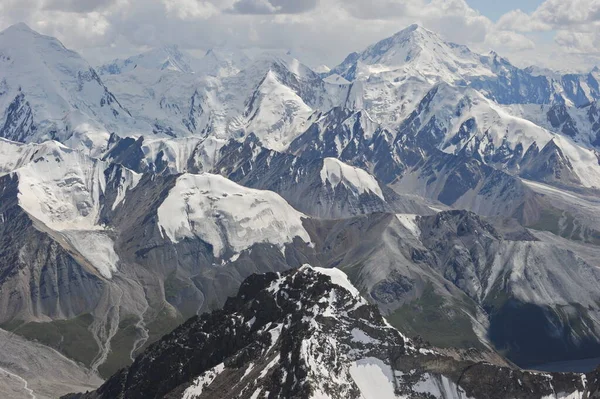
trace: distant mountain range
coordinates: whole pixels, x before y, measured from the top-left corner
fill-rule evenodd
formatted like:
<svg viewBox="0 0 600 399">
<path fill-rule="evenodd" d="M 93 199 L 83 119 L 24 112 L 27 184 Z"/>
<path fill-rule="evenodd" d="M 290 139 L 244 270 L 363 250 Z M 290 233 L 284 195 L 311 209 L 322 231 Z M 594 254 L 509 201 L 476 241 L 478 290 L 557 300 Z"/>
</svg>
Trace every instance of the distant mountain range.
<svg viewBox="0 0 600 399">
<path fill-rule="evenodd" d="M 229 318 L 241 309 L 231 301 L 244 281 L 255 273 L 278 272 L 282 282 L 304 273 L 311 282 L 319 273 L 289 271 L 309 264 L 335 274 L 341 269 L 368 303 L 375 305 L 390 324 L 407 336 L 420 336 L 411 347 L 420 354 L 410 362 L 429 365 L 443 353 L 477 348 L 479 359 L 507 367 L 600 356 L 600 84 L 600 70 L 580 75 L 562 75 L 537 68 L 519 69 L 495 53 L 479 55 L 415 24 L 347 58 L 338 67 L 312 69 L 287 53 L 213 49 L 199 59 L 172 45 L 95 68 L 56 40 L 18 24 L 0 34 L 0 327 L 78 362 L 77 372 L 91 377 L 76 383 L 48 371 L 47 378 L 57 381 L 50 397 L 98 384 L 96 372 L 106 379 L 136 359 L 162 353 L 154 343 L 190 317 L 188 328 L 216 316 L 196 316 L 214 310 Z M 218 365 L 244 348 L 238 348 L 202 364 L 165 389 L 189 389 L 195 377 L 228 382 L 243 366 Z M 450 364 L 451 374 L 437 371 L 417 388 L 407 382 L 407 391 L 447 398 L 449 394 L 430 390 L 445 384 L 462 397 L 478 390 L 451 377 L 461 366 Z M 337 376 L 313 378 L 313 392 L 340 389 L 367 395 L 352 374 L 352 360 L 347 355 Z M 118 382 L 139 372 L 128 369 L 109 380 L 110 394 L 138 388 Z M 378 329 L 402 342 L 401 333 L 388 331 L 378 316 L 360 314 L 351 323 L 375 320 Z M 545 377 L 522 374 L 535 380 L 531 397 L 542 398 L 550 388 Z M 384 361 L 383 374 L 392 366 L 375 344 L 376 359 L 364 366 L 366 370 Z M 250 325 L 229 337 L 244 343 L 256 333 Z M 21 365 L 0 363 L 1 370 L 26 378 Z M 423 361 L 419 341 L 428 341 L 436 354 Z M 200 397 L 203 385 L 198 381 L 194 395 L 178 390 L 171 397 Z M 586 390 L 569 380 L 563 397 Z M 263 362 L 271 349 L 263 348 L 249 358 Z M 244 383 L 239 392 L 249 397 L 260 390 Z M 148 382 L 154 372 L 145 365 L 139 375 Z M 0 373 L 0 395 L 9 385 Z M 259 387 L 263 395 L 269 388 L 266 378 Z M 333 367 L 324 359 L 316 368 Z M 498 369 L 481 371 L 484 378 Z M 219 388 L 227 398 L 234 392 Z M 336 388 L 326 388 L 336 378 Z"/>
</svg>

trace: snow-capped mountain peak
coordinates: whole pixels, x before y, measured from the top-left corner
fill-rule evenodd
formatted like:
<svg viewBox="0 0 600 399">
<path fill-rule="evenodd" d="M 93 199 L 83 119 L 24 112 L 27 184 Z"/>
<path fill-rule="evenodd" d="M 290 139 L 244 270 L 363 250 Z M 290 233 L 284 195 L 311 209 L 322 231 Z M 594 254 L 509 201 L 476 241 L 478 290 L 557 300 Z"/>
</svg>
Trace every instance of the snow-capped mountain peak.
<svg viewBox="0 0 600 399">
<path fill-rule="evenodd" d="M 233 76 L 240 72 L 252 60 L 245 53 L 244 51 L 238 49 L 216 48 L 211 48 L 206 52 L 204 56 L 196 61 L 193 66 L 196 73 L 202 75 L 214 76 L 223 78 Z"/>
<path fill-rule="evenodd" d="M 166 45 L 148 51 L 138 55 L 133 56 L 123 60 L 117 59 L 110 63 L 102 66 L 98 69 L 100 74 L 115 75 L 131 71 L 139 67 L 144 69 L 164 71 L 172 71 L 184 73 L 193 73 L 194 71 L 191 65 L 197 62 L 189 55 L 185 53 L 176 45 Z"/>
<path fill-rule="evenodd" d="M 20 34 L 28 34 L 41 35 L 32 29 L 27 24 L 23 22 L 20 22 L 10 26 L 3 31 L 2 34 Z"/>
<path fill-rule="evenodd" d="M 323 183 L 331 185 L 334 188 L 341 184 L 359 194 L 372 193 L 385 200 L 381 189 L 376 179 L 367 172 L 361 169 L 350 166 L 342 162 L 335 158 L 325 158 L 323 161 L 323 166 L 320 173 Z"/>
<path fill-rule="evenodd" d="M 136 123 L 104 84 L 96 72 L 79 54 L 64 47 L 60 41 L 52 37 L 42 35 L 32 30 L 26 24 L 17 24 L 0 33 L 0 109 L 5 110 L 3 125 L 0 129 L 0 136 L 17 141 L 39 141 L 54 139 L 73 146 L 90 150 L 102 145 L 109 136 L 109 131 L 124 133 L 134 132 Z"/>
<path fill-rule="evenodd" d="M 477 54 L 473 53 L 466 47 L 447 42 L 435 33 L 415 24 L 369 47 L 359 54 L 349 56 L 343 64 L 332 71 L 350 80 L 365 78 L 374 75 L 388 74 L 416 76 L 431 82 L 442 80 L 449 82 L 454 82 L 462 80 L 464 76 L 472 76 L 491 75 L 490 71 L 482 65 Z"/>
</svg>

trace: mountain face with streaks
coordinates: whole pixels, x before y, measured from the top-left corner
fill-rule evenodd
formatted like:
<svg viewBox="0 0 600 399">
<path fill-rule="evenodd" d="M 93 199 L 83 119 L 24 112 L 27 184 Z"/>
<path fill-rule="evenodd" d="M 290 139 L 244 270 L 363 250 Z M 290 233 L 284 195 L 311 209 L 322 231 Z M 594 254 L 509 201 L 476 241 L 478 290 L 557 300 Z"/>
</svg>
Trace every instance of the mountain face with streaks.
<svg viewBox="0 0 600 399">
<path fill-rule="evenodd" d="M 302 398 L 545 398 L 582 398 L 598 391 L 594 375 L 532 373 L 489 364 L 458 360 L 440 354 L 423 343 L 410 340 L 388 324 L 377 310 L 362 298 L 343 273 L 334 269 L 319 269 L 304 265 L 298 270 L 282 274 L 256 275 L 242 283 L 238 295 L 228 300 L 223 310 L 192 319 L 149 348 L 129 367 L 118 372 L 96 391 L 67 397 L 72 399 L 131 398 L 159 397 L 172 398 L 265 398 L 269 397 Z"/>
<path fill-rule="evenodd" d="M 33 141 L 57 140 L 76 147 L 93 151 L 107 139 L 110 131 L 124 135 L 133 134 L 146 130 L 147 126 L 139 124 L 119 102 L 88 63 L 76 53 L 67 49 L 56 39 L 38 34 L 22 23 L 8 28 L 0 34 L 0 73 L 2 77 L 1 86 L 0 106 L 2 117 L 0 136 L 11 140 L 28 142 Z"/>
<path fill-rule="evenodd" d="M 314 72 L 296 60 L 283 55 L 266 54 L 250 61 L 243 62 L 244 67 L 236 68 L 237 62 L 222 64 L 214 59 L 214 51 L 200 59 L 198 69 L 204 73 L 186 73 L 179 70 L 150 68 L 137 68 L 117 74 L 102 75 L 108 84 L 135 118 L 150 124 L 155 135 L 180 138 L 194 136 L 203 138 L 211 136 L 221 139 L 242 138 L 254 133 L 273 148 L 284 149 L 310 118 L 315 111 L 328 109 L 344 97 L 344 88 L 324 81 Z"/>
<path fill-rule="evenodd" d="M 131 71 L 137 68 L 144 69 L 155 69 L 163 71 L 175 71 L 183 73 L 193 73 L 194 71 L 191 65 L 194 63 L 194 59 L 181 51 L 177 46 L 173 45 L 151 50 L 145 53 L 122 60 L 117 59 L 112 63 L 101 66 L 98 71 L 100 75 L 117 75 Z"/>
<path fill-rule="evenodd" d="M 196 58 L 170 45 L 95 68 L 54 39 L 17 24 L 0 35 L 0 327 L 78 363 L 79 385 L 41 364 L 43 381 L 56 379 L 55 396 L 66 394 L 65 387 L 95 387 L 100 380 L 131 364 L 94 395 L 141 392 L 155 384 L 145 351 L 166 359 L 157 369 L 178 367 L 154 343 L 184 321 L 200 346 L 197 352 L 179 355 L 205 358 L 161 389 L 175 397 L 261 395 L 279 388 L 278 394 L 329 395 L 336 390 L 347 395 L 485 397 L 481 387 L 464 379 L 471 361 L 484 360 L 497 366 L 478 365 L 470 378 L 514 386 L 511 375 L 528 382 L 533 396 L 511 387 L 514 397 L 580 397 L 587 388 L 562 375 L 569 383 L 553 386 L 546 376 L 499 368 L 600 356 L 600 263 L 599 147 L 600 123 L 598 73 L 562 75 L 533 68 L 519 69 L 495 53 L 480 55 L 416 25 L 350 56 L 340 66 L 315 71 L 290 55 L 271 51 L 256 55 L 233 49 L 213 49 Z M 313 303 L 317 292 L 328 297 L 339 289 L 322 282 L 327 272 L 337 280 L 341 269 L 365 299 Z M 0 365 L 0 392 L 14 391 L 19 376 L 42 398 L 38 382 L 17 362 Z M 312 353 L 287 330 L 322 341 L 330 334 L 348 353 Z M 296 295 L 303 308 L 281 310 L 250 323 L 259 302 L 279 305 Z M 378 341 L 395 342 L 408 364 L 429 370 L 412 381 L 412 370 L 388 357 Z M 234 327 L 227 347 L 206 356 L 210 330 Z M 259 281 L 278 282 L 289 287 L 255 294 L 245 307 L 237 289 L 248 290 Z M 421 337 L 436 347 L 434 353 L 401 335 Z M 370 392 L 364 378 L 377 379 L 385 391 Z M 361 330 L 339 331 L 328 316 Z M 289 376 L 309 376 L 306 387 Z M 339 313 L 352 303 L 359 313 Z M 378 311 L 399 331 L 383 325 Z M 286 383 L 277 388 L 273 378 L 285 378 Z M 441 353 L 460 358 L 458 365 Z M 307 326 L 295 319 L 317 320 Z"/>
</svg>

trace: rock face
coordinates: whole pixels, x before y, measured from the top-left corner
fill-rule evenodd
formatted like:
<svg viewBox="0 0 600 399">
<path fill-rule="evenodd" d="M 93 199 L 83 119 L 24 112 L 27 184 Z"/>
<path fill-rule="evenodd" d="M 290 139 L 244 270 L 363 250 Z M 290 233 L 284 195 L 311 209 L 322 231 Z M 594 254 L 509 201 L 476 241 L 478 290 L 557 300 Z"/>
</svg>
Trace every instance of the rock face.
<svg viewBox="0 0 600 399">
<path fill-rule="evenodd" d="M 95 392 L 68 396 L 72 399 L 111 398 L 265 398 L 270 397 L 293 398 L 466 398 L 583 398 L 596 389 L 594 380 L 578 374 L 539 374 L 482 363 L 456 360 L 442 355 L 419 342 L 408 339 L 386 323 L 377 309 L 363 300 L 344 274 L 335 270 L 316 269 L 306 265 L 299 269 L 281 274 L 254 275 L 243 283 L 237 296 L 229 299 L 222 310 L 192 319 L 150 347 L 129 367 L 117 373 Z"/>
<path fill-rule="evenodd" d="M 0 312 L 1 325 L 26 337 L 40 340 L 107 376 L 130 362 L 143 347 L 189 317 L 221 307 L 249 274 L 288 270 L 306 263 L 345 270 L 358 288 L 406 333 L 421 334 L 437 345 L 506 350 L 510 359 L 524 365 L 574 358 L 599 351 L 596 321 L 599 277 L 594 268 L 597 250 L 549 235 L 541 237 L 504 219 L 488 221 L 470 212 L 434 209 L 440 204 L 397 194 L 367 171 L 334 158 L 305 157 L 266 149 L 251 136 L 243 142 L 225 142 L 217 156 L 199 161 L 221 174 L 171 174 L 167 172 L 137 174 L 124 166 L 92 158 L 53 142 L 36 145 L 0 141 L 2 154 L 0 184 L 2 225 L 1 295 L 6 306 Z M 516 178 L 478 162 L 435 150 L 395 184 L 424 184 L 426 196 L 457 206 L 469 207 L 491 215 L 527 215 L 521 205 L 536 194 Z M 501 328 L 505 320 L 517 318 L 533 313 L 536 323 L 515 334 Z M 531 341 L 543 342 L 554 350 L 545 352 L 541 346 L 523 345 Z M 123 146 L 140 149 L 141 141 L 126 141 Z M 56 329 L 56 335 L 42 334 L 49 325 Z M 577 324 L 567 315 L 575 315 L 586 323 Z M 171 158 L 170 165 L 181 165 L 180 159 Z M 572 265 L 567 274 L 560 265 Z M 543 207 L 532 200 L 528 205 Z"/>
</svg>

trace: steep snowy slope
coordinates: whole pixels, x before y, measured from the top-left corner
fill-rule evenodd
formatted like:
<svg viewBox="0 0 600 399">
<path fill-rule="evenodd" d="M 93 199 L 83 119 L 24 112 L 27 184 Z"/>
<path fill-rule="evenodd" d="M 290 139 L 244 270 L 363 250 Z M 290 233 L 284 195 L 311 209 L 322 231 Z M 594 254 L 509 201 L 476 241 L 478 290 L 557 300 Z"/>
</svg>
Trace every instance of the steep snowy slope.
<svg viewBox="0 0 600 399">
<path fill-rule="evenodd" d="M 192 399 L 219 397 L 224 398 L 278 398 L 335 399 L 348 398 L 379 399 L 408 398 L 465 399 L 469 398 L 504 399 L 514 398 L 551 399 L 583 398 L 596 389 L 594 375 L 587 376 L 575 374 L 539 374 L 446 357 L 427 347 L 408 339 L 386 323 L 377 310 L 367 304 L 341 271 L 313 268 L 306 265 L 289 273 L 252 276 L 244 282 L 237 296 L 229 300 L 222 311 L 192 319 L 138 357 L 132 366 L 119 372 L 96 391 L 67 397 L 81 399 L 125 397 L 134 399 L 152 396 Z"/>
<path fill-rule="evenodd" d="M 254 133 L 263 140 L 270 148 L 281 149 L 286 147 L 294 136 L 303 130 L 304 124 L 314 112 L 293 89 L 282 84 L 275 73 L 269 70 L 260 85 L 253 94 L 245 114 L 248 119 L 248 124 L 244 127 L 245 131 Z"/>
<path fill-rule="evenodd" d="M 312 113 L 317 110 L 326 110 L 344 100 L 347 88 L 325 83 L 320 76 L 297 60 L 289 57 L 268 54 L 259 57 L 238 74 L 222 81 L 223 89 L 220 97 L 229 114 L 223 122 L 227 123 L 223 133 L 230 137 L 243 137 L 253 133 L 268 146 L 277 150 L 284 149 L 303 129 Z M 217 134 L 219 129 L 217 124 Z"/>
<path fill-rule="evenodd" d="M 127 73 L 105 76 L 108 85 L 134 116 L 153 126 L 154 133 L 178 137 L 194 135 L 202 138 L 212 135 L 220 139 L 239 138 L 253 133 L 260 137 L 267 145 L 275 149 L 283 149 L 300 133 L 315 110 L 326 110 L 343 101 L 347 87 L 326 83 L 315 73 L 295 59 L 272 55 L 264 55 L 245 65 L 239 72 L 219 75 L 179 73 L 175 71 L 137 68 Z"/>
<path fill-rule="evenodd" d="M 252 58 L 243 51 L 238 49 L 216 48 L 208 50 L 204 55 L 204 56 L 194 62 L 193 67 L 195 73 L 201 75 L 206 75 L 220 77 L 226 77 L 233 76 L 240 72 L 247 65 L 252 62 Z"/>
<path fill-rule="evenodd" d="M 110 278 L 117 269 L 118 257 L 115 252 L 113 242 L 102 222 L 102 214 L 118 206 L 124 199 L 128 190 L 134 187 L 138 183 L 140 176 L 124 168 L 102 162 L 52 141 L 41 144 L 21 144 L 2 140 L 0 144 L 0 152 L 18 156 L 3 158 L 0 162 L 0 176 L 9 173 L 18 179 L 19 205 L 33 218 L 49 229 L 61 234 L 70 244 L 77 251 L 92 264 L 103 277 Z"/>
<path fill-rule="evenodd" d="M 104 75 L 107 86 L 111 89 L 136 120 L 142 121 L 152 127 L 144 134 L 149 135 L 153 134 L 165 137 L 186 136 L 193 135 L 206 136 L 212 115 L 211 104 L 215 99 L 201 95 L 206 87 L 211 90 L 218 87 L 219 83 L 213 79 L 192 74 L 171 70 L 148 69 L 141 67 L 125 73 L 114 75 Z M 216 105 L 215 112 L 220 112 Z"/>
<path fill-rule="evenodd" d="M 228 141 L 209 136 L 205 138 L 189 137 L 170 139 L 140 137 L 136 139 L 130 138 L 120 138 L 113 136 L 109 142 L 108 149 L 102 156 L 103 160 L 117 163 L 140 173 L 150 172 L 159 174 L 164 173 L 176 174 L 189 172 L 191 173 L 210 172 L 220 158 L 220 150 Z"/>
<path fill-rule="evenodd" d="M 528 178 L 553 183 L 562 183 L 566 185 L 582 185 L 586 187 L 600 187 L 600 165 L 595 151 L 580 146 L 564 135 L 553 133 L 535 124 L 507 113 L 504 109 L 471 88 L 459 88 L 443 83 L 434 87 L 419 104 L 416 110 L 401 124 L 397 141 L 404 140 L 404 136 L 416 137 L 417 143 L 421 148 L 433 146 L 446 152 L 457 154 L 463 152 L 470 156 L 501 169 L 507 170 L 517 174 L 528 172 Z M 530 170 L 528 164 L 532 164 L 544 148 L 558 158 L 554 162 L 563 162 L 565 165 L 551 165 L 563 168 L 561 175 L 544 170 Z"/>
<path fill-rule="evenodd" d="M 93 152 L 104 145 L 111 132 L 122 134 L 145 133 L 149 131 L 148 126 L 135 121 L 106 87 L 94 70 L 76 53 L 67 49 L 56 39 L 36 33 L 23 24 L 17 24 L 0 33 L 0 93 L 0 137 L 18 141 L 39 141 L 55 139 L 78 148 L 84 148 Z"/>
<path fill-rule="evenodd" d="M 539 76 L 546 77 L 559 92 L 567 99 L 566 104 L 577 108 L 585 106 L 591 102 L 598 100 L 600 93 L 600 71 L 598 67 L 593 68 L 589 73 L 575 74 L 563 74 L 553 71 L 533 66 L 523 70 L 533 76 Z"/>
<path fill-rule="evenodd" d="M 349 166 L 334 158 L 325 158 L 323 161 L 323 166 L 320 173 L 321 178 L 323 183 L 329 185 L 335 189 L 339 184 L 360 194 L 367 193 L 374 194 L 383 199 L 383 194 L 378 182 L 370 175 L 365 171 Z"/>
<path fill-rule="evenodd" d="M 600 145 L 600 114 L 598 101 L 579 107 L 568 106 L 564 104 L 543 105 L 543 106 L 531 104 L 518 104 L 506 106 L 509 113 L 530 121 L 551 131 L 554 131 L 571 138 L 584 147 L 593 147 L 598 148 Z"/>
</svg>

